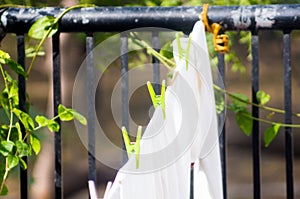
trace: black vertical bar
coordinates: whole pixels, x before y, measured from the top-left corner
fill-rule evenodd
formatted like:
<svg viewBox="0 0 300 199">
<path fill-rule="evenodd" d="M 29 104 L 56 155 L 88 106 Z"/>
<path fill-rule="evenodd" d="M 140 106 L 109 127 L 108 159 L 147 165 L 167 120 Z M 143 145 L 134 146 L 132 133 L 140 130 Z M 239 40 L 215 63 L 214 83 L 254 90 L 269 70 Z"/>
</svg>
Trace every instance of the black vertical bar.
<svg viewBox="0 0 300 199">
<path fill-rule="evenodd" d="M 194 199 L 194 163 L 191 164 L 190 177 L 190 199 Z"/>
<path fill-rule="evenodd" d="M 122 98 L 122 126 L 126 127 L 126 128 L 129 133 L 129 110 L 128 91 L 128 33 L 121 33 L 121 39 L 120 37 L 121 44 L 120 48 L 121 54 L 121 58 L 120 56 L 121 62 L 121 80 Z M 128 160 L 125 146 L 124 139 L 122 143 L 123 155 L 123 161 L 124 163 Z"/>
<path fill-rule="evenodd" d="M 95 105 L 94 86 L 94 60 L 93 51 L 94 39 L 92 34 L 88 34 L 86 38 L 86 52 L 87 56 L 86 60 L 87 78 L 87 85 L 88 115 L 88 156 L 89 172 L 88 176 L 89 180 L 97 181 L 96 180 L 96 172 L 95 151 L 95 117 L 94 113 Z"/>
<path fill-rule="evenodd" d="M 223 198 L 226 199 L 227 199 L 227 179 L 226 160 L 226 135 L 225 131 L 226 127 L 225 122 L 224 123 L 223 128 L 219 138 L 220 153 L 221 157 L 222 175 L 223 194 Z M 217 54 L 218 58 L 218 69 L 220 73 L 221 78 L 221 82 L 222 80 L 225 88 L 225 67 L 224 54 L 219 53 Z M 221 118 L 221 120 L 222 122 L 224 118 Z M 225 118 L 225 113 L 224 116 Z M 225 89 L 224 87 L 223 89 Z"/>
<path fill-rule="evenodd" d="M 59 37 L 59 33 L 56 33 L 52 38 L 53 64 L 53 98 L 54 112 L 54 116 L 58 115 L 58 105 L 61 104 L 61 85 L 60 64 L 60 51 L 59 44 L 60 42 Z M 61 152 L 61 129 L 60 127 L 59 131 L 54 134 L 55 148 L 55 198 L 57 199 L 61 199 L 62 197 L 62 179 Z M 56 120 L 60 126 L 61 125 L 61 121 L 58 117 Z"/>
<path fill-rule="evenodd" d="M 156 57 L 152 56 L 153 70 L 153 77 L 154 89 L 155 93 L 159 93 L 160 92 L 159 88 L 160 80 L 160 74 L 159 61 Z M 159 33 L 157 31 L 153 31 L 155 32 L 152 32 L 152 47 L 157 51 L 159 51 Z"/>
<path fill-rule="evenodd" d="M 253 193 L 254 199 L 260 199 L 261 195 L 261 189 L 260 191 L 261 186 L 260 167 L 260 139 L 259 126 L 259 122 L 255 120 L 253 120 L 252 136 L 253 168 L 253 187 L 254 185 Z M 258 104 L 256 97 L 256 93 L 258 92 L 259 88 L 259 38 L 257 34 L 258 33 L 252 33 L 252 58 L 253 56 L 252 63 L 252 102 Z M 258 118 L 259 116 L 259 111 L 258 107 L 254 106 L 252 106 L 252 116 Z"/>
<path fill-rule="evenodd" d="M 18 89 L 19 101 L 19 109 L 25 112 L 27 112 L 26 103 L 26 81 L 24 76 L 20 75 L 18 75 L 18 85 L 19 91 Z M 27 170 L 22 170 L 24 169 L 20 168 L 20 191 L 21 199 L 27 199 L 28 197 L 28 179 Z M 25 54 L 24 39 L 24 35 L 18 35 L 17 38 L 17 48 L 18 58 L 18 62 L 23 68 L 25 71 Z M 22 127 L 22 131 L 23 137 L 24 137 L 26 133 L 23 126 Z M 27 157 L 23 157 L 24 162 L 27 164 Z"/>
<path fill-rule="evenodd" d="M 290 36 L 290 32 L 285 32 L 283 36 L 283 41 L 284 47 L 283 51 L 284 61 L 284 97 L 285 119 L 285 123 L 287 124 L 291 124 L 292 122 L 292 106 L 291 85 L 291 47 L 290 43 L 291 41 Z M 292 130 L 290 127 L 286 127 L 285 130 L 285 145 L 286 167 L 286 181 L 287 195 L 287 199 L 293 199 L 294 197 L 293 171 L 293 149 Z"/>
</svg>

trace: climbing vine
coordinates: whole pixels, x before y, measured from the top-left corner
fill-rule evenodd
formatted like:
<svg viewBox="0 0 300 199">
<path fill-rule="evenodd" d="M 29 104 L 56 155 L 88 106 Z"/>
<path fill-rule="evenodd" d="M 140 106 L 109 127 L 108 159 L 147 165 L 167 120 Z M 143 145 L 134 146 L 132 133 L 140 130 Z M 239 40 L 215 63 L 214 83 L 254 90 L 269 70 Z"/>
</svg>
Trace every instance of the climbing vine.
<svg viewBox="0 0 300 199">
<path fill-rule="evenodd" d="M 78 120 L 81 124 L 86 125 L 87 123 L 86 119 L 76 111 L 61 104 L 58 107 L 58 114 L 52 118 L 48 118 L 45 116 L 39 115 L 34 118 L 29 114 L 21 110 L 19 106 L 18 81 L 12 77 L 20 75 L 27 79 L 28 79 L 32 68 L 36 59 L 40 54 L 40 49 L 48 37 L 50 37 L 58 31 L 58 22 L 66 13 L 73 9 L 90 6 L 91 5 L 77 5 L 64 10 L 58 17 L 46 16 L 36 21 L 31 27 L 28 33 L 28 36 L 39 41 L 39 43 L 34 52 L 31 52 L 33 58 L 26 73 L 23 67 L 12 59 L 9 54 L 1 50 L 0 51 L 0 68 L 1 78 L 3 79 L 4 85 L 0 94 L 0 110 L 3 111 L 7 119 L 5 121 L 1 121 L 0 132 L 0 160 L 5 163 L 0 165 L 0 195 L 5 195 L 9 192 L 6 186 L 6 182 L 12 169 L 20 165 L 21 169 L 27 170 L 27 165 L 23 158 L 34 155 L 38 155 L 41 149 L 41 143 L 39 139 L 37 131 L 43 128 L 47 128 L 52 132 L 59 132 L 60 126 L 56 119 L 63 121 L 70 121 L 74 119 Z M 6 5 L 11 6 L 15 5 Z"/>
<path fill-rule="evenodd" d="M 241 130 L 245 135 L 250 136 L 252 132 L 253 121 L 255 120 L 269 125 L 269 128 L 264 131 L 264 143 L 265 147 L 268 147 L 278 134 L 282 126 L 283 127 L 300 128 L 300 124 L 287 124 L 271 120 L 275 114 L 284 114 L 286 111 L 273 107 L 267 106 L 267 104 L 271 98 L 271 96 L 265 92 L 261 90 L 258 91 L 255 96 L 258 102 L 259 103 L 254 103 L 250 101 L 248 96 L 240 93 L 233 93 L 229 91 L 223 89 L 216 85 L 214 85 L 215 94 L 216 100 L 216 112 L 221 113 L 227 108 L 235 113 L 235 118 L 238 125 Z M 146 42 L 137 37 L 133 32 L 130 38 L 133 42 L 141 47 L 146 48 L 146 52 L 150 55 L 156 57 L 164 65 L 169 69 L 175 68 L 175 62 L 173 61 L 172 48 L 171 43 L 167 43 L 163 46 L 159 52 L 156 51 Z M 269 112 L 267 118 L 257 118 L 252 116 L 248 109 L 250 105 L 254 106 Z M 231 100 L 230 104 L 225 104 L 225 102 L 222 94 L 227 95 Z M 300 113 L 293 113 L 293 116 L 300 117 Z"/>
<path fill-rule="evenodd" d="M 58 115 L 52 118 L 39 115 L 34 118 L 30 115 L 20 109 L 19 105 L 18 84 L 17 80 L 13 78 L 16 74 L 28 79 L 33 66 L 36 60 L 37 56 L 42 55 L 41 49 L 46 39 L 54 35 L 58 30 L 59 22 L 64 15 L 71 10 L 78 8 L 87 7 L 93 5 L 78 5 L 65 9 L 58 17 L 46 16 L 39 19 L 33 24 L 28 33 L 28 36 L 39 41 L 38 45 L 30 51 L 32 59 L 27 71 L 26 71 L 5 52 L 0 49 L 0 71 L 4 84 L 0 94 L 0 110 L 4 112 L 7 120 L 1 121 L 0 132 L 0 160 L 6 163 L 0 165 L 0 196 L 9 193 L 5 184 L 12 169 L 20 165 L 22 169 L 27 169 L 27 165 L 22 158 L 34 155 L 38 155 L 41 149 L 41 144 L 37 134 L 37 129 L 46 128 L 53 132 L 59 131 L 60 127 L 56 120 L 67 121 L 76 119 L 85 126 L 87 122 L 86 119 L 74 110 L 66 107 L 60 104 L 58 108 Z M 226 107 L 235 113 L 236 121 L 240 128 L 247 136 L 251 136 L 253 120 L 256 120 L 268 124 L 269 128 L 264 133 L 264 141 L 266 148 L 272 142 L 279 132 L 282 127 L 300 128 L 300 125 L 292 124 L 286 124 L 270 120 L 274 114 L 285 114 L 284 110 L 279 109 L 267 106 L 271 96 L 263 91 L 256 92 L 257 104 L 250 101 L 248 96 L 238 93 L 232 93 L 219 87 L 214 85 L 215 92 L 225 94 L 231 99 L 231 103 L 227 104 L 220 98 L 216 97 L 216 102 L 217 112 L 222 113 Z M 173 59 L 171 42 L 165 44 L 159 52 L 155 50 L 146 42 L 140 39 L 132 32 L 130 38 L 132 42 L 146 49 L 148 54 L 154 56 L 171 71 L 175 66 Z M 248 110 L 249 106 L 255 106 L 265 110 L 270 113 L 268 118 L 257 118 L 252 116 Z M 230 61 L 234 62 L 232 69 L 234 71 L 245 71 L 236 57 L 234 53 L 231 53 L 225 57 L 226 61 Z M 245 33 L 241 33 L 242 36 L 241 43 L 249 44 L 251 39 L 251 34 Z M 299 117 L 300 114 L 294 113 L 293 116 Z M 251 51 L 251 46 L 249 45 L 249 51 Z M 149 4 L 154 1 L 147 1 Z M 12 4 L 7 6 L 12 7 Z"/>
</svg>

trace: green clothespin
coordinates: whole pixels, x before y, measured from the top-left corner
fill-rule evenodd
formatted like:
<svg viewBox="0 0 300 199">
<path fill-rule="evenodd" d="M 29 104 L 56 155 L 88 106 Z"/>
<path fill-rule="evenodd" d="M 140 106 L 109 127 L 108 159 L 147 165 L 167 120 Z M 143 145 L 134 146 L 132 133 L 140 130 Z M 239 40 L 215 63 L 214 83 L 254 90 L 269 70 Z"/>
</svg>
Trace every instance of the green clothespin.
<svg viewBox="0 0 300 199">
<path fill-rule="evenodd" d="M 183 59 L 181 58 L 185 57 L 186 66 L 186 70 L 188 70 L 189 55 L 191 44 L 191 34 L 189 35 L 188 40 L 188 45 L 186 50 L 183 49 L 180 42 L 180 38 L 182 35 L 178 33 L 176 35 L 177 46 L 178 46 L 179 59 Z"/>
<path fill-rule="evenodd" d="M 136 138 L 136 142 L 131 142 L 127 131 L 125 127 L 123 125 L 122 129 L 122 133 L 124 140 L 127 153 L 128 157 L 129 158 L 131 154 L 135 154 L 136 158 L 136 167 L 138 170 L 139 166 L 139 162 L 140 148 L 140 142 L 142 131 L 142 126 L 138 126 L 138 129 Z"/>
<path fill-rule="evenodd" d="M 150 81 L 147 82 L 147 84 L 148 90 L 152 100 L 154 107 L 155 108 L 159 106 L 163 107 L 162 108 L 163 114 L 165 119 L 166 115 L 165 108 L 165 91 L 166 89 L 165 80 L 162 81 L 161 95 L 156 95 L 152 85 Z"/>
</svg>

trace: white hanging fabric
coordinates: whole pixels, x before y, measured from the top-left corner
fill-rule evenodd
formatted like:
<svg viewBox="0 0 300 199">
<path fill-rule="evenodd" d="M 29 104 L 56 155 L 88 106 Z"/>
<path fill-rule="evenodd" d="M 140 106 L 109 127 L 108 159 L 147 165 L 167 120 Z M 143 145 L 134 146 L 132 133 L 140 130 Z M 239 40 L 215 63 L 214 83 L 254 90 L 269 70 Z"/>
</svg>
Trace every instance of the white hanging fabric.
<svg viewBox="0 0 300 199">
<path fill-rule="evenodd" d="M 220 157 L 218 141 L 218 127 L 215 109 L 215 103 L 212 82 L 212 78 L 203 23 L 199 20 L 195 25 L 191 35 L 191 40 L 184 38 L 173 42 L 173 52 L 176 63 L 176 67 L 171 85 L 167 88 L 165 96 L 166 112 L 166 118 L 163 117 L 163 113 L 160 107 L 156 108 L 152 118 L 149 123 L 142 137 L 140 145 L 140 167 L 136 168 L 135 155 L 131 156 L 128 161 L 119 171 L 111 188 L 106 195 L 106 199 L 190 199 L 190 173 L 191 163 L 195 162 L 194 171 L 194 199 L 223 199 Z"/>
</svg>

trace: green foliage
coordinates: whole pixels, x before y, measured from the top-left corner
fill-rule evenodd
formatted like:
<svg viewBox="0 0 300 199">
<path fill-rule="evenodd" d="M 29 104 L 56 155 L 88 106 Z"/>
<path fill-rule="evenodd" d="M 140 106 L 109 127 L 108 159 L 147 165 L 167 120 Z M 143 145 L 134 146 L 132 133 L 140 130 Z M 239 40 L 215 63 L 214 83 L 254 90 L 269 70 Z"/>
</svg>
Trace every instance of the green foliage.
<svg viewBox="0 0 300 199">
<path fill-rule="evenodd" d="M 14 71 L 14 72 L 25 76 L 25 72 L 22 67 L 11 59 L 8 53 L 0 50 L 0 69 L 2 77 L 4 81 L 4 87 L 0 96 L 0 101 L 1 107 L 5 112 L 9 122 L 8 124 L 1 124 L 0 133 L 0 157 L 5 159 L 4 169 L 0 169 L 1 184 L 0 189 L 0 193 L 3 195 L 8 193 L 7 187 L 5 185 L 9 172 L 14 168 L 19 165 L 24 169 L 27 169 L 27 165 L 22 158 L 32 156 L 33 154 L 38 155 L 41 149 L 41 144 L 37 134 L 35 133 L 39 128 L 48 127 L 49 131 L 55 132 L 59 131 L 60 127 L 58 123 L 55 120 L 59 119 L 63 121 L 69 121 L 75 118 L 81 123 L 85 125 L 87 122 L 85 118 L 74 110 L 61 105 L 58 108 L 58 115 L 51 119 L 38 115 L 34 119 L 27 113 L 19 109 L 18 85 L 16 80 L 11 77 L 1 64 L 4 64 Z M 24 132 L 22 132 L 21 127 L 24 127 Z M 29 142 L 27 142 L 27 137 L 29 137 Z"/>
<path fill-rule="evenodd" d="M 268 101 L 269 103 L 270 97 L 271 99 L 270 95 L 261 90 L 257 92 L 256 95 L 257 100 L 260 105 L 265 105 Z"/>
<path fill-rule="evenodd" d="M 11 153 L 13 148 L 15 145 L 15 143 L 11 141 L 8 141 L 5 140 L 1 141 L 0 149 L 0 153 L 4 156 L 8 156 L 9 154 L 10 153 Z"/>
<path fill-rule="evenodd" d="M 215 97 L 215 102 L 216 110 L 217 114 L 221 114 L 225 109 L 225 98 L 223 93 L 219 91 L 215 91 L 214 93 Z"/>
<path fill-rule="evenodd" d="M 45 56 L 45 50 L 44 52 L 41 48 L 37 53 L 36 50 L 36 45 L 35 47 L 33 46 L 27 46 L 25 50 L 26 59 L 27 58 L 31 58 L 35 56 L 36 53 L 38 57 L 39 56 Z"/>
<path fill-rule="evenodd" d="M 249 99 L 248 96 L 245 95 L 240 93 L 234 93 L 234 94 L 230 96 L 232 100 L 232 104 L 231 106 L 233 111 L 235 112 L 246 109 L 249 103 Z"/>
<path fill-rule="evenodd" d="M 30 135 L 30 144 L 32 148 L 36 155 L 38 155 L 38 152 L 39 154 L 41 148 L 40 139 L 33 133 L 31 134 Z"/>
<path fill-rule="evenodd" d="M 15 109 L 14 107 L 13 112 L 21 122 L 23 125 L 26 131 L 31 132 L 33 131 L 35 126 L 34 127 L 34 123 L 32 119 L 29 115 L 29 114 L 26 113 L 16 108 Z"/>
<path fill-rule="evenodd" d="M 13 168 L 17 166 L 19 162 L 19 158 L 17 156 L 10 154 L 7 156 L 7 169 L 11 170 Z"/>
<path fill-rule="evenodd" d="M 36 116 L 35 120 L 38 124 L 39 125 L 38 128 L 44 127 L 47 126 L 50 131 L 53 132 L 58 132 L 60 127 L 59 126 L 59 125 L 55 120 L 46 118 L 47 117 L 41 116 Z"/>
<path fill-rule="evenodd" d="M 16 141 L 16 148 L 18 156 L 18 157 L 31 156 L 32 154 L 32 150 L 31 145 L 30 145 L 23 141 Z"/>
<path fill-rule="evenodd" d="M 43 39 L 45 37 L 50 37 L 54 35 L 57 31 L 58 29 L 58 25 L 56 22 L 56 18 L 52 16 L 44 16 L 36 21 L 31 27 L 29 30 L 28 35 L 29 36 L 32 38 L 39 40 Z"/>
<path fill-rule="evenodd" d="M 25 76 L 26 76 L 26 74 L 24 70 L 21 65 L 20 65 L 11 59 L 9 54 L 1 50 L 0 51 L 0 64 L 3 64 L 9 66 L 12 70 L 18 74 Z"/>
<path fill-rule="evenodd" d="M 4 81 L 4 87 L 0 95 L 0 109 L 4 110 L 8 119 L 8 124 L 1 124 L 0 133 L 0 158 L 5 160 L 5 164 L 0 164 L 0 178 L 1 182 L 0 189 L 0 195 L 6 195 L 8 190 L 5 184 L 11 170 L 19 165 L 22 169 L 27 169 L 27 163 L 21 158 L 32 156 L 33 154 L 38 155 L 41 149 L 41 143 L 36 131 L 46 126 L 51 132 L 58 132 L 60 128 L 59 123 L 55 120 L 68 121 L 75 119 L 86 126 L 87 122 L 85 118 L 74 110 L 61 105 L 58 106 L 58 115 L 50 119 L 44 116 L 37 115 L 34 120 L 28 113 L 19 109 L 19 103 L 18 86 L 17 81 L 2 67 L 5 65 L 17 74 L 27 77 L 27 75 L 23 67 L 11 59 L 8 53 L 0 50 L 0 69 L 2 77 Z M 35 22 L 30 29 L 28 35 L 33 38 L 41 41 L 34 52 L 30 52 L 33 58 L 29 68 L 28 75 L 37 55 L 40 55 L 40 50 L 46 38 L 50 37 L 57 32 L 59 19 L 67 12 L 74 8 L 82 7 L 84 6 L 75 6 L 67 9 L 56 18 L 48 16 L 43 17 Z"/>
<path fill-rule="evenodd" d="M 165 43 L 163 47 L 160 49 L 159 53 L 163 56 L 169 59 L 172 59 L 173 57 L 173 50 L 172 41 L 168 41 L 170 42 Z"/>
<path fill-rule="evenodd" d="M 87 123 L 87 122 L 86 118 L 74 110 L 69 108 L 67 108 L 61 104 L 58 107 L 58 115 L 61 121 L 69 121 L 74 119 L 74 118 L 80 122 L 81 124 L 86 125 Z"/>
<path fill-rule="evenodd" d="M 237 93 L 230 95 L 232 102 L 228 108 L 236 113 L 235 117 L 240 129 L 246 134 L 244 135 L 250 136 L 252 131 L 253 120 L 250 113 L 247 109 L 249 102 L 249 98 L 245 95 L 240 93 Z"/>
<path fill-rule="evenodd" d="M 276 124 L 278 123 L 274 124 L 265 131 L 264 135 L 264 139 L 265 147 L 268 147 L 270 144 L 276 137 L 281 127 L 281 124 Z"/>
<path fill-rule="evenodd" d="M 241 110 L 240 109 L 237 113 L 236 111 L 236 119 L 237 123 L 242 131 L 243 133 L 244 131 L 245 135 L 250 136 L 252 131 L 253 121 L 253 119 L 251 119 L 251 115 L 250 112 L 245 109 Z"/>
<path fill-rule="evenodd" d="M 9 192 L 5 184 L 11 170 L 19 165 L 24 169 L 27 169 L 27 165 L 22 158 L 34 155 L 38 155 L 41 149 L 41 144 L 36 131 L 46 127 L 53 132 L 59 132 L 60 126 L 56 120 L 69 121 L 75 119 L 86 126 L 87 122 L 84 117 L 72 109 L 59 104 L 58 111 L 58 115 L 50 119 L 44 116 L 37 116 L 33 119 L 29 114 L 19 109 L 18 84 L 3 67 L 6 66 L 17 74 L 27 77 L 37 56 L 41 56 L 45 54 L 41 49 L 46 38 L 50 37 L 56 33 L 58 29 L 58 23 L 64 14 L 75 8 L 86 7 L 81 5 L 78 5 L 67 9 L 57 17 L 47 16 L 40 18 L 33 24 L 28 33 L 29 37 L 40 41 L 36 47 L 28 47 L 26 50 L 26 57 L 32 57 L 32 61 L 26 74 L 23 67 L 10 58 L 9 54 L 0 49 L 0 69 L 1 75 L 4 81 L 4 87 L 0 94 L 0 107 L 6 115 L 8 123 L 1 123 L 0 130 L 0 158 L 5 159 L 5 164 L 0 164 L 0 195 L 5 195 Z M 249 105 L 260 107 L 271 111 L 270 115 L 276 112 L 284 113 L 283 111 L 265 106 L 270 99 L 271 96 L 262 91 L 258 91 L 256 97 L 259 104 L 251 103 L 248 97 L 240 93 L 230 94 L 231 102 L 229 109 L 235 112 L 236 121 L 242 131 L 249 137 L 252 131 L 253 120 L 256 120 L 271 124 L 271 126 L 264 133 L 264 138 L 265 146 L 268 147 L 278 134 L 281 127 L 293 125 L 272 122 L 258 118 L 254 118 L 247 109 Z M 212 5 L 243 5 L 258 4 L 281 3 L 300 3 L 300 0 L 290 0 L 286 1 L 280 0 L 269 0 L 265 1 L 259 0 L 229 0 L 225 1 L 217 0 L 187 0 L 139 0 L 111 1 L 105 0 L 101 1 L 89 0 L 82 0 L 81 3 L 95 3 L 102 6 L 125 5 L 169 6 L 188 5 L 201 5 L 206 2 Z M 171 42 L 165 44 L 159 53 L 158 53 L 142 41 L 134 40 L 139 45 L 146 46 L 148 53 L 157 58 L 170 69 L 174 66 L 171 60 L 173 56 Z M 232 64 L 231 71 L 245 73 L 246 69 L 236 54 L 232 49 L 225 57 L 226 62 Z M 237 36 L 239 36 L 239 43 L 246 45 L 248 49 L 248 60 L 252 60 L 251 53 L 251 33 L 247 32 L 241 32 L 240 34 L 232 33 L 228 33 L 231 39 Z M 223 112 L 226 106 L 222 93 L 216 93 L 216 106 L 218 114 Z M 212 62 L 215 66 L 217 63 L 216 53 L 213 49 L 212 40 L 212 35 L 208 35 L 208 41 L 209 51 L 212 58 Z M 15 3 L 24 4 L 18 0 L 6 1 L 0 1 L 1 4 L 8 3 Z M 29 0 L 25 2 L 28 5 L 39 5 L 42 3 Z"/>
<path fill-rule="evenodd" d="M 253 121 L 254 120 L 267 123 L 272 125 L 264 132 L 264 141 L 265 147 L 268 147 L 278 134 L 279 131 L 282 126 L 288 126 L 293 127 L 293 125 L 278 123 L 273 122 L 259 118 L 254 118 L 247 109 L 249 105 L 251 105 L 263 108 L 272 112 L 268 115 L 268 118 L 270 114 L 274 115 L 275 113 L 274 111 L 282 113 L 285 113 L 280 110 L 272 108 L 266 107 L 266 103 L 270 101 L 270 95 L 261 90 L 260 90 L 256 93 L 256 97 L 259 104 L 255 104 L 249 101 L 249 98 L 245 95 L 238 93 L 228 93 L 232 101 L 233 102 L 229 105 L 229 109 L 235 112 L 236 115 L 235 115 L 237 123 L 242 131 L 246 134 L 244 135 L 250 136 L 252 131 Z"/>
</svg>

